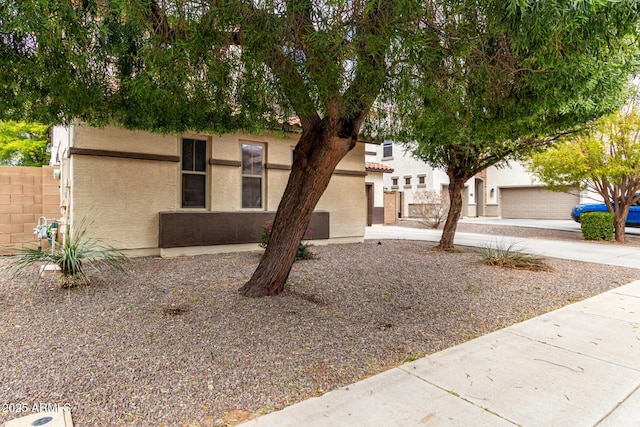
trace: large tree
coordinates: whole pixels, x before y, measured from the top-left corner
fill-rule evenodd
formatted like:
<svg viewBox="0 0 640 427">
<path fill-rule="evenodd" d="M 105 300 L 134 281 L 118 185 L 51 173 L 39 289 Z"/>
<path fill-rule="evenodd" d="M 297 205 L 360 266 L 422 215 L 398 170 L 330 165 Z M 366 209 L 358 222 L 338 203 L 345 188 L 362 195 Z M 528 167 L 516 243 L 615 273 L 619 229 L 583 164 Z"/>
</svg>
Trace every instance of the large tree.
<svg viewBox="0 0 640 427">
<path fill-rule="evenodd" d="M 465 182 L 488 167 L 550 144 L 560 135 L 619 106 L 624 96 L 630 70 L 634 70 L 637 53 L 635 2 L 618 3 L 606 2 L 536 2 L 506 9 L 500 2 L 461 2 L 432 3 L 433 31 L 438 37 L 432 45 L 415 46 L 411 51 L 415 58 L 408 62 L 404 83 L 416 96 L 399 98 L 398 107 L 403 116 L 401 137 L 415 157 L 445 171 L 449 178 L 450 207 L 438 249 L 453 250 L 456 227 L 462 210 L 462 195 Z"/>
<path fill-rule="evenodd" d="M 417 24 L 421 6 L 418 0 L 218 0 L 200 1 L 178 0 L 85 0 L 81 1 L 53 0 L 0 0 L 0 45 L 3 60 L 0 64 L 0 116 L 35 117 L 46 122 L 68 122 L 76 118 L 97 125 L 113 123 L 130 128 L 166 132 L 198 130 L 219 132 L 276 128 L 293 116 L 297 116 L 303 130 L 296 146 L 289 180 L 276 214 L 269 244 L 253 276 L 240 291 L 247 296 L 275 295 L 282 291 L 313 210 L 328 184 L 336 165 L 356 144 L 360 130 L 395 61 L 394 55 L 402 49 L 401 39 Z"/>
<path fill-rule="evenodd" d="M 10 121 L 0 122 L 0 165 L 25 166 L 41 166 L 49 163 L 50 154 L 47 150 L 48 144 L 47 136 L 48 126 L 42 124 Z"/>
<path fill-rule="evenodd" d="M 632 105 L 596 121 L 584 132 L 567 137 L 562 143 L 546 151 L 533 155 L 528 163 L 530 171 L 551 189 L 557 191 L 565 191 L 571 187 L 593 191 L 602 197 L 608 209 L 614 216 L 615 239 L 619 242 L 625 242 L 625 225 L 630 206 L 640 199 L 640 106 Z"/>
</svg>

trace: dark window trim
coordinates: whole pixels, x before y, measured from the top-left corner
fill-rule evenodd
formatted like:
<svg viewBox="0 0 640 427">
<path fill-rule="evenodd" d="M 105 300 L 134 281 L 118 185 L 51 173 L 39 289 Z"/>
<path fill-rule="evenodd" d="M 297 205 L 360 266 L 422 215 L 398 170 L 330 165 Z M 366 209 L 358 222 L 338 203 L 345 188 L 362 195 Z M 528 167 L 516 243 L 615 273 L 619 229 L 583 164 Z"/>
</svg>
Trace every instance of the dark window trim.
<svg viewBox="0 0 640 427">
<path fill-rule="evenodd" d="M 265 166 L 267 143 L 263 142 L 247 140 L 240 140 L 240 147 L 243 160 L 241 162 L 241 209 L 256 210 L 261 210 L 265 209 L 265 194 L 266 190 L 265 185 L 266 185 Z M 255 147 L 261 147 L 261 172 L 259 175 L 251 173 L 246 175 L 244 172 L 244 146 Z M 244 206 L 245 190 L 244 182 L 246 178 L 260 179 L 260 206 Z"/>
<path fill-rule="evenodd" d="M 336 169 L 333 173 L 334 175 L 355 176 L 367 176 L 367 171 L 362 171 L 346 170 Z M 289 165 L 270 163 L 265 163 L 264 166 L 265 169 L 274 170 L 291 170 L 291 166 Z"/>
<path fill-rule="evenodd" d="M 269 163 L 265 163 L 264 166 L 265 169 L 280 170 L 291 170 L 291 166 L 289 165 L 279 164 Z"/>
<path fill-rule="evenodd" d="M 180 172 L 180 205 L 182 209 L 206 209 L 208 205 L 209 199 L 208 195 L 209 189 L 209 171 L 208 162 L 204 164 L 206 170 L 202 171 L 183 170 L 181 165 Z M 183 192 L 184 188 L 183 185 L 185 175 L 205 176 L 204 189 L 204 201 L 203 206 L 184 206 L 184 196 Z M 209 138 L 200 138 L 184 136 L 180 138 L 180 151 L 183 152 L 184 148 L 184 140 L 201 141 L 205 142 L 205 160 L 209 154 Z M 183 161 L 182 156 L 181 157 L 181 162 Z"/>
<path fill-rule="evenodd" d="M 217 159 L 209 159 L 209 162 L 208 160 L 209 165 L 222 166 L 241 167 L 243 162 L 234 160 Z"/>
<path fill-rule="evenodd" d="M 385 158 L 389 158 L 393 157 L 393 145 L 391 141 L 384 141 L 382 145 L 382 151 L 383 149 L 382 157 Z M 389 151 L 388 153 L 385 151 Z"/>
<path fill-rule="evenodd" d="M 148 160 L 156 161 L 179 162 L 181 161 L 181 157 L 172 155 L 164 155 L 145 153 L 126 152 L 109 150 L 104 150 L 85 148 L 69 147 L 69 155 L 86 155 L 104 157 L 123 158 L 127 159 Z"/>
<path fill-rule="evenodd" d="M 335 175 L 352 176 L 367 176 L 367 172 L 365 171 L 342 170 L 339 170 L 335 169 L 333 174 Z"/>
</svg>

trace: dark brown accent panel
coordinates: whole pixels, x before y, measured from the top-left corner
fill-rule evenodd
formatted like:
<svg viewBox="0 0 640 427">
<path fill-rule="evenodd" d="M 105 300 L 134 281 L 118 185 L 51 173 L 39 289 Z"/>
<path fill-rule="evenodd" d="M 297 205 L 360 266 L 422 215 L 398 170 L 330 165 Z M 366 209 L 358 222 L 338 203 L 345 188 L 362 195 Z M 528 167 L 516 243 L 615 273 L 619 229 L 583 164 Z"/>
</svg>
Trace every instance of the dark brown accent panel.
<svg viewBox="0 0 640 427">
<path fill-rule="evenodd" d="M 104 157 L 108 157 L 132 159 L 174 162 L 180 162 L 180 156 L 152 154 L 144 153 L 125 152 L 109 150 L 105 150 L 71 147 L 69 149 L 70 155 L 87 155 Z"/>
<path fill-rule="evenodd" d="M 159 213 L 159 247 L 164 248 L 251 243 L 258 243 L 260 231 L 265 223 L 275 217 L 275 212 L 269 212 L 259 211 L 255 212 L 247 211 L 223 212 L 195 211 L 166 211 Z M 320 211 L 313 213 L 309 226 L 313 233 L 308 237 L 312 240 L 329 239 L 330 212 Z"/>
<path fill-rule="evenodd" d="M 209 162 L 210 165 L 225 166 L 239 167 L 242 165 L 241 161 L 230 160 L 218 159 L 210 159 Z"/>
<path fill-rule="evenodd" d="M 276 164 L 268 163 L 264 165 L 265 169 L 282 170 L 291 170 L 291 166 L 290 165 Z"/>
<path fill-rule="evenodd" d="M 344 170 L 340 170 L 336 169 L 333 174 L 336 175 L 358 176 L 364 176 L 368 175 L 366 171 L 360 171 Z"/>
</svg>

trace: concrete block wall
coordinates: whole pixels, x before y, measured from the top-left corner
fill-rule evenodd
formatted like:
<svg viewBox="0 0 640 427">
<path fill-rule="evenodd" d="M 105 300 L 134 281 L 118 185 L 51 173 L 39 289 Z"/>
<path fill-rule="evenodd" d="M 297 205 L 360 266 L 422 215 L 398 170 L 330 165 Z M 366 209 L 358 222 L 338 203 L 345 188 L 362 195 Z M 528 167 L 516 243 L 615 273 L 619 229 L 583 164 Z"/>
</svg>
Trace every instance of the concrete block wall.
<svg viewBox="0 0 640 427">
<path fill-rule="evenodd" d="M 39 217 L 43 216 L 47 218 L 58 219 L 60 215 L 60 202 L 59 181 L 54 178 L 54 171 L 57 167 L 45 166 L 40 168 L 32 167 L 0 166 L 0 254 L 12 253 L 11 248 L 18 248 L 28 246 L 37 248 L 37 241 L 33 233 Z"/>
</svg>

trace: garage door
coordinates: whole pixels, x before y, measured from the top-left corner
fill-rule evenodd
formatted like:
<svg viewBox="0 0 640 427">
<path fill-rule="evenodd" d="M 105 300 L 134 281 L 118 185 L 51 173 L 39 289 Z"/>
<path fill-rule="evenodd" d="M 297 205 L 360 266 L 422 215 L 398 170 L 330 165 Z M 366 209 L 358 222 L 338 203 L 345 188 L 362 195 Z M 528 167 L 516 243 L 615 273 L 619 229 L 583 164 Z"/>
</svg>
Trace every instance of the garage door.
<svg viewBox="0 0 640 427">
<path fill-rule="evenodd" d="M 563 193 L 550 191 L 540 187 L 529 187 L 525 188 L 500 188 L 501 200 L 501 217 L 506 218 L 556 219 L 571 219 L 570 212 L 573 206 L 579 203 L 579 196 Z"/>
</svg>

